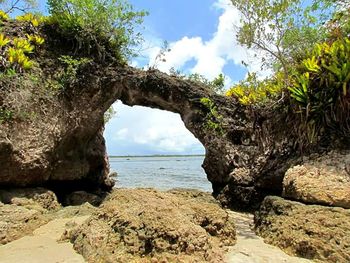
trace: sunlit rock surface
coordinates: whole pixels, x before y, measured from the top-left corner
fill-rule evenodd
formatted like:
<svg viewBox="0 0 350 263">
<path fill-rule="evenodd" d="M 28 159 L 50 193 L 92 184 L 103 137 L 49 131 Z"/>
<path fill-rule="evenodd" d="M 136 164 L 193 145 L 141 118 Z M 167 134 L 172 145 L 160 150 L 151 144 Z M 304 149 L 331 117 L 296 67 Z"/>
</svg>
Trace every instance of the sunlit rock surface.
<svg viewBox="0 0 350 263">
<path fill-rule="evenodd" d="M 279 247 L 288 253 L 294 255 L 324 262 L 350 262 L 350 210 L 336 207 L 329 207 L 317 205 L 307 205 L 293 201 L 286 200 L 282 198 L 269 196 L 264 199 L 260 209 L 255 215 L 255 227 L 258 234 L 264 238 L 265 242 Z"/>
<path fill-rule="evenodd" d="M 222 262 L 223 258 L 228 246 L 234 245 L 236 238 L 234 225 L 227 212 L 220 207 L 213 197 L 208 194 L 195 191 L 183 191 L 161 192 L 149 189 L 139 189 L 131 190 L 117 189 L 111 194 L 96 213 L 84 224 L 72 233 L 71 240 L 74 244 L 74 248 L 89 262 Z"/>
</svg>

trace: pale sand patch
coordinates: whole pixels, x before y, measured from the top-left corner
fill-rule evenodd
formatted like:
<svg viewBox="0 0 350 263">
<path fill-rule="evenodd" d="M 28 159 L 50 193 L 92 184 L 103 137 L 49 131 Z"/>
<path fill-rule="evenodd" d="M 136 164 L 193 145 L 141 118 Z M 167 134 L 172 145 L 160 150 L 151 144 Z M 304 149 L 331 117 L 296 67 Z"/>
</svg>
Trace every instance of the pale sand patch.
<svg viewBox="0 0 350 263">
<path fill-rule="evenodd" d="M 278 248 L 264 243 L 263 239 L 259 237 L 252 231 L 253 221 L 253 214 L 247 214 L 230 211 L 228 211 L 231 217 L 235 222 L 237 238 L 237 242 L 235 246 L 231 248 L 227 255 L 226 262 L 229 263 L 295 263 L 306 263 L 312 261 L 301 258 L 293 257 L 288 255 Z"/>
<path fill-rule="evenodd" d="M 48 224 L 44 225 L 33 232 L 33 236 L 27 236 L 2 246 L 0 246 L 0 263 L 46 263 L 50 262 L 55 263 L 83 263 L 85 262 L 84 258 L 73 249 L 73 245 L 68 242 L 59 242 L 59 240 L 66 229 L 74 225 L 79 225 L 86 221 L 90 216 L 80 216 L 71 218 L 57 219 L 50 221 Z"/>
</svg>

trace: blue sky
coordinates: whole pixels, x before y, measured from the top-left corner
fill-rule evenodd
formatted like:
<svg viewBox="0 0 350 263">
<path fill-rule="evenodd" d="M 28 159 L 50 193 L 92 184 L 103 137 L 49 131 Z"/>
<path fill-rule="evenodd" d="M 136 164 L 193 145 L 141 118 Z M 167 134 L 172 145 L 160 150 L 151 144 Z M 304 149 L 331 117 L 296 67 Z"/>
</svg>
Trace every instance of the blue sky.
<svg viewBox="0 0 350 263">
<path fill-rule="evenodd" d="M 173 1 L 165 0 L 129 0 L 136 10 L 146 10 L 150 13 L 145 19 L 143 33 L 145 40 L 140 56 L 129 62 L 134 66 L 144 68 L 148 65 L 156 66 L 161 71 L 168 72 L 171 67 L 186 73 L 199 73 L 211 79 L 223 72 L 226 76 L 226 87 L 244 78 L 247 71 L 241 64 L 242 59 L 249 63 L 249 70 L 255 71 L 259 69 L 259 63 L 255 65 L 253 60 L 249 59 L 254 54 L 239 45 L 235 40 L 235 25 L 239 24 L 239 13 L 232 6 L 229 0 L 177 0 Z M 154 109 L 139 107 L 127 107 L 116 101 L 114 107 L 118 114 L 107 124 L 104 133 L 107 145 L 107 150 L 110 155 L 176 154 L 193 154 L 204 153 L 204 148 L 184 126 L 179 115 Z M 155 58 L 165 40 L 168 41 L 171 51 L 165 55 L 166 63 L 155 62 Z M 41 10 L 45 9 L 46 1 L 40 0 Z"/>
</svg>

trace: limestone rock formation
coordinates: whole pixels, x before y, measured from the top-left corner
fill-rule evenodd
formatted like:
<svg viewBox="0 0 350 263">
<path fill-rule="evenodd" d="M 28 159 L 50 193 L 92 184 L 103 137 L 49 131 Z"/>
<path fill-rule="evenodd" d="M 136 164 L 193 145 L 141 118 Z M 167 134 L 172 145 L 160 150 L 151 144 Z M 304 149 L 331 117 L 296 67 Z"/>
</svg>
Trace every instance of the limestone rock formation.
<svg viewBox="0 0 350 263">
<path fill-rule="evenodd" d="M 13 205 L 6 205 L 0 203 L 0 244 L 5 244 L 26 235 L 31 234 L 33 230 L 44 224 L 48 222 L 48 219 L 43 216 L 42 212 L 38 211 L 34 209 L 29 209 L 21 206 Z"/>
<path fill-rule="evenodd" d="M 214 193 L 224 205 L 240 207 L 256 207 L 266 194 L 281 194 L 284 173 L 291 165 L 297 163 L 300 155 L 295 148 L 295 142 L 285 124 L 286 113 L 272 109 L 260 112 L 240 104 L 237 100 L 218 95 L 201 83 L 192 82 L 177 76 L 171 76 L 154 69 L 141 70 L 123 65 L 110 58 L 101 61 L 92 54 L 80 53 L 71 48 L 71 42 L 58 33 L 55 27 L 43 26 L 37 33 L 45 37 L 45 44 L 35 58 L 38 67 L 36 68 L 37 80 L 34 84 L 27 80 L 27 86 L 15 85 L 12 79 L 3 79 L 0 88 L 0 106 L 20 116 L 10 122 L 1 123 L 0 136 L 0 187 L 16 187 L 43 186 L 53 190 L 59 195 L 74 191 L 110 190 L 113 186 L 113 182 L 109 177 L 109 166 L 103 134 L 104 121 L 103 117 L 108 108 L 117 100 L 131 106 L 137 105 L 160 109 L 178 113 L 189 131 L 202 143 L 206 150 L 206 155 L 203 166 L 209 180 L 212 184 Z M 74 79 L 63 88 L 57 84 L 57 74 L 64 74 L 66 65 L 58 59 L 63 55 L 77 58 L 89 56 L 91 61 L 81 66 L 77 71 Z M 28 30 L 32 30 L 12 22 L 4 22 L 2 30 L 7 35 L 25 36 Z M 202 97 L 209 99 L 221 118 L 212 117 L 212 109 L 201 102 Z M 207 125 L 209 120 L 217 123 L 222 129 L 218 130 Z"/>
<path fill-rule="evenodd" d="M 310 204 L 317 204 L 333 206 L 337 206 L 345 208 L 350 208 L 350 174 L 348 169 L 350 166 L 350 156 L 349 152 L 342 153 L 336 152 L 331 152 L 316 158 L 307 160 L 301 165 L 290 168 L 287 172 L 283 182 L 283 197 L 299 201 Z"/>
<path fill-rule="evenodd" d="M 306 205 L 293 201 L 289 201 L 282 198 L 269 196 L 264 199 L 260 209 L 255 215 L 255 227 L 258 234 L 264 238 L 265 242 L 279 247 L 290 254 L 315 260 L 326 262 L 350 262 L 350 210 L 348 209 L 321 206 L 317 205 Z"/>
<path fill-rule="evenodd" d="M 78 216 L 89 216 L 98 209 L 87 203 L 79 206 L 62 207 L 57 200 L 56 196 L 53 192 L 43 188 L 24 188 L 22 189 L 14 189 L 0 190 L 0 245 L 8 243 L 27 235 L 31 235 L 36 229 L 54 219 L 68 218 Z"/>
<path fill-rule="evenodd" d="M 22 189 L 0 190 L 0 244 L 5 244 L 24 236 L 32 233 L 32 231 L 49 221 L 49 217 L 45 216 L 50 212 L 54 212 L 61 208 L 60 204 L 58 203 L 56 195 L 52 192 L 46 189 L 40 188 L 35 188 L 31 189 Z"/>
<path fill-rule="evenodd" d="M 191 197 L 199 194 L 193 194 L 185 191 L 161 192 L 149 189 L 128 190 L 124 189 L 117 189 L 104 202 L 97 213 L 84 224 L 71 234 L 71 239 L 76 250 L 83 255 L 88 262 L 222 262 L 225 247 L 235 244 L 235 231 L 233 222 L 229 220 L 228 214 L 216 203 L 214 198 L 207 194 L 200 194 L 199 199 Z"/>
</svg>

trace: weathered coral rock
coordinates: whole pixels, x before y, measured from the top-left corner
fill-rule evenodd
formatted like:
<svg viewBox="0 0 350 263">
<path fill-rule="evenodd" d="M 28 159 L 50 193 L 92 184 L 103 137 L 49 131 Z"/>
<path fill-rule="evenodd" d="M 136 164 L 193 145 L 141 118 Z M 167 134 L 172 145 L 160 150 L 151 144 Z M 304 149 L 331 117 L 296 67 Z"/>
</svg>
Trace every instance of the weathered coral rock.
<svg viewBox="0 0 350 263">
<path fill-rule="evenodd" d="M 37 208 L 45 210 L 57 210 L 62 206 L 58 202 L 56 195 L 52 191 L 42 188 L 24 188 L 22 189 L 14 189 L 0 190 L 0 201 L 6 204 L 14 204 L 19 206 L 23 206 L 29 208 L 37 207 Z"/>
<path fill-rule="evenodd" d="M 337 206 L 345 208 L 350 208 L 350 175 L 347 170 L 350 164 L 350 153 L 331 152 L 320 157 L 308 160 L 302 165 L 292 167 L 287 172 L 283 182 L 283 197 L 311 204 L 317 204 L 333 206 Z"/>
<path fill-rule="evenodd" d="M 35 229 L 49 221 L 51 217 L 51 213 L 58 211 L 61 207 L 57 200 L 56 196 L 53 192 L 43 188 L 28 188 L 26 189 L 14 189 L 0 190 L 0 244 L 5 244 L 24 236 L 32 233 Z"/>
<path fill-rule="evenodd" d="M 128 190 L 124 189 L 119 189 L 114 191 L 102 205 L 97 213 L 93 216 L 83 225 L 73 233 L 71 239 L 74 244 L 74 248 L 89 262 L 222 262 L 225 247 L 235 243 L 235 228 L 228 215 L 215 201 L 209 194 L 206 198 L 202 193 L 200 201 L 192 197 L 198 195 L 198 193 L 191 194 L 184 191 L 166 192 L 161 192 L 149 189 Z M 210 200 L 209 203 L 203 200 Z"/>
<path fill-rule="evenodd" d="M 41 211 L 26 208 L 21 206 L 14 205 L 0 204 L 0 244 L 5 244 L 12 241 L 24 236 L 32 233 L 35 229 L 49 221 L 43 214 Z"/>
<path fill-rule="evenodd" d="M 53 218 L 68 218 L 77 216 L 80 217 L 84 216 L 91 215 L 95 212 L 96 212 L 98 208 L 88 203 L 84 203 L 84 204 L 77 206 L 66 206 L 52 214 L 53 216 Z"/>
<path fill-rule="evenodd" d="M 279 247 L 290 254 L 310 259 L 328 262 L 350 262 L 350 210 L 348 209 L 321 206 L 317 205 L 306 205 L 293 201 L 289 201 L 282 198 L 269 196 L 264 199 L 260 209 L 255 215 L 255 225 L 257 233 L 264 238 L 265 242 Z"/>
</svg>

